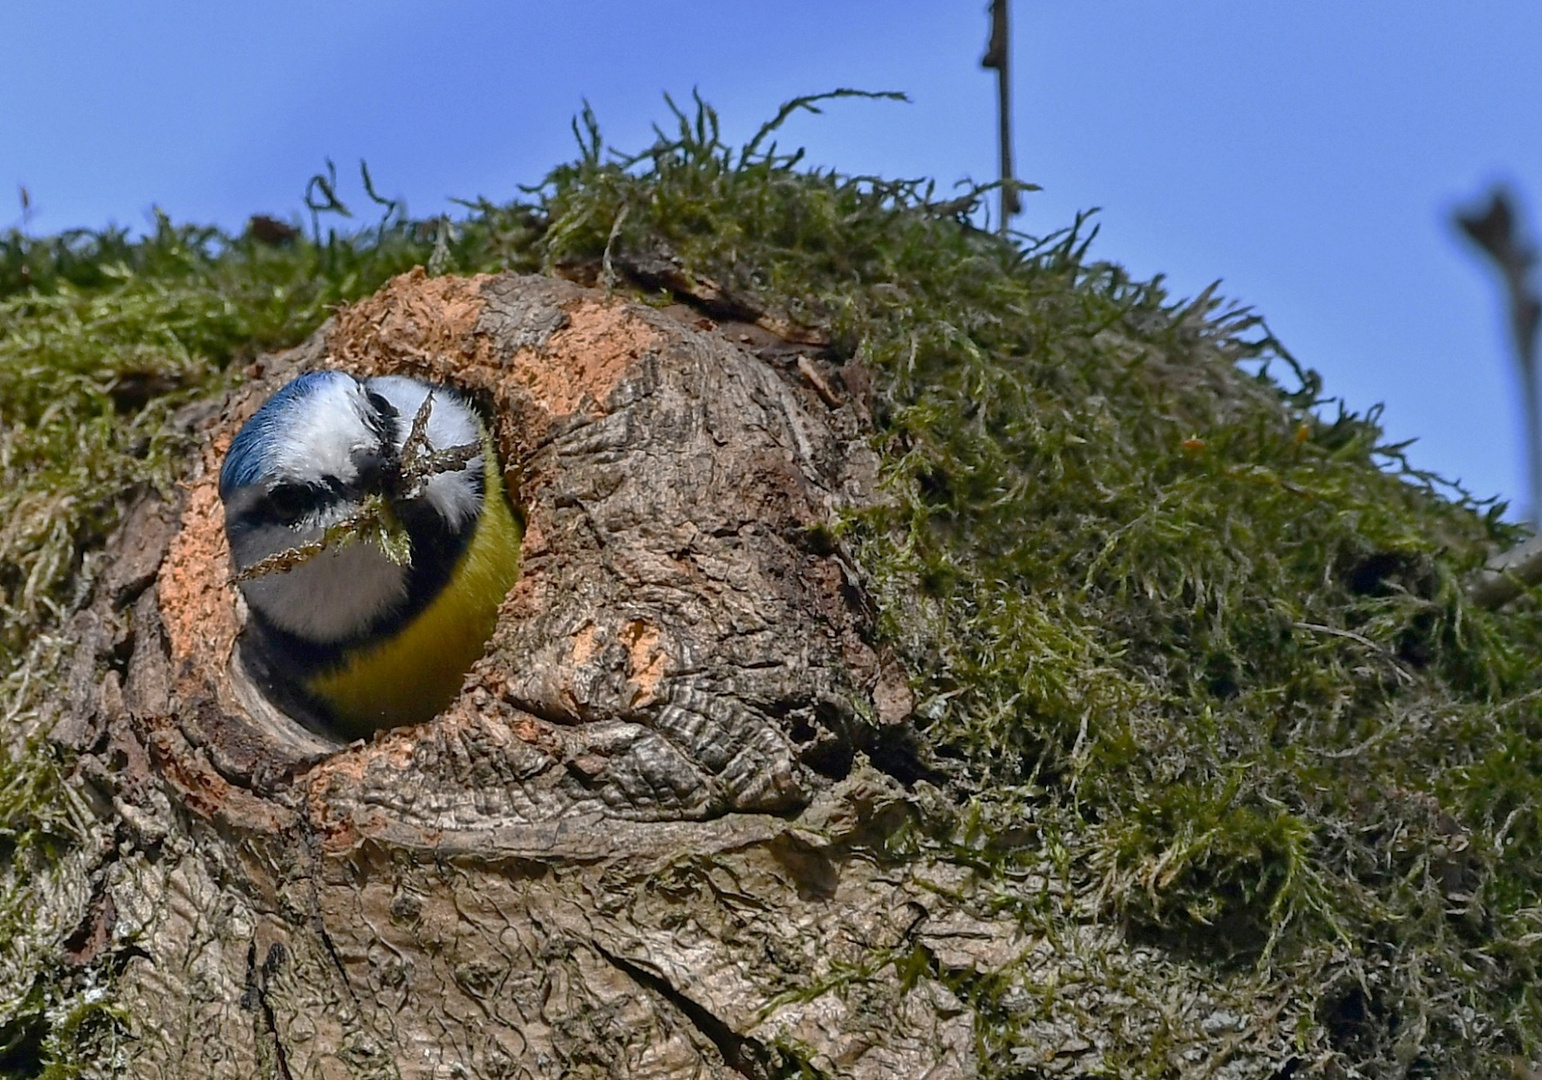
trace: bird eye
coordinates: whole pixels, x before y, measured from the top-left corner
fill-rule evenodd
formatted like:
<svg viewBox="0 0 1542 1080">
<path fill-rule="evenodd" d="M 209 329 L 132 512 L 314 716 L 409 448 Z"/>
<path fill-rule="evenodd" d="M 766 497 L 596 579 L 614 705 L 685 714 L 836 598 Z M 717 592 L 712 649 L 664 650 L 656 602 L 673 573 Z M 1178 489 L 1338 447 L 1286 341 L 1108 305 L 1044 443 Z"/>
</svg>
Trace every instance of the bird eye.
<svg viewBox="0 0 1542 1080">
<path fill-rule="evenodd" d="M 398 411 L 384 396 L 372 391 L 367 391 L 367 399 L 376 410 L 380 416 L 388 420 L 396 420 L 399 415 Z"/>
<path fill-rule="evenodd" d="M 291 522 L 314 510 L 317 502 L 315 493 L 310 487 L 300 484 L 279 484 L 270 489 L 267 500 L 275 515 L 282 520 Z"/>
</svg>

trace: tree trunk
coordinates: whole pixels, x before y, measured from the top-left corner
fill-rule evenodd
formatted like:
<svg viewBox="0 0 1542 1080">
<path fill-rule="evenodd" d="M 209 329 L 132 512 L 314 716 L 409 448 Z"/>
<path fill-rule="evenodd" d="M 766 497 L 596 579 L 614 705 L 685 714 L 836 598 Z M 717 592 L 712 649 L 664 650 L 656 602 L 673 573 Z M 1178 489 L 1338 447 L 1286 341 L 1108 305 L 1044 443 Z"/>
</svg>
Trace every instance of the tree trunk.
<svg viewBox="0 0 1542 1080">
<path fill-rule="evenodd" d="M 78 774 L 111 820 L 71 957 L 83 966 L 111 942 L 132 944 L 117 989 L 128 1015 L 127 1072 L 168 1077 L 763 1077 L 815 1070 L 852 1077 L 953 1077 L 973 1071 L 974 1021 L 944 976 L 994 970 L 1025 951 L 1015 921 L 966 914 L 967 869 L 934 858 L 889 856 L 886 844 L 930 791 L 906 746 L 911 700 L 902 668 L 875 644 L 862 577 L 837 535 L 839 518 L 878 496 L 862 374 L 747 324 L 716 325 L 686 309 L 654 310 L 556 280 L 514 276 L 430 279 L 416 271 L 341 314 L 301 348 L 269 359 L 217 417 L 176 504 L 142 503 L 111 545 L 98 597 L 72 624 L 79 647 L 68 703 L 52 737 L 78 751 Z M 365 374 L 404 372 L 466 388 L 493 416 L 509 488 L 526 523 L 521 578 L 505 602 L 492 644 L 452 708 L 431 723 L 331 746 L 266 705 L 231 666 L 240 621 L 215 486 L 221 452 L 263 397 L 299 371 L 321 365 Z"/>
</svg>

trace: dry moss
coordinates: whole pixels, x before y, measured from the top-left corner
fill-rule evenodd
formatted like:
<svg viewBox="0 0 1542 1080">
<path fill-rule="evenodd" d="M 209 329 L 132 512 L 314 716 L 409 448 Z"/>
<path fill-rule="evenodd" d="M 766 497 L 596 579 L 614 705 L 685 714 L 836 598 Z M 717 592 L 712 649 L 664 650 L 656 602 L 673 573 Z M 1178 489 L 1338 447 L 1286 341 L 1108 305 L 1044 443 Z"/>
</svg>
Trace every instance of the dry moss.
<svg viewBox="0 0 1542 1080">
<path fill-rule="evenodd" d="M 922 727 L 951 793 L 900 845 L 941 846 L 974 866 L 997 906 L 1054 933 L 1101 920 L 1123 931 L 1077 954 L 1087 974 L 1159 1018 L 1101 1054 L 1109 1075 L 1172 1075 L 1178 1019 L 1161 1019 L 1163 995 L 1197 968 L 1260 1029 L 1282 1025 L 1300 1068 L 1338 1075 L 1503 1074 L 1511 1054 L 1535 1060 L 1542 1017 L 1536 986 L 1542 877 L 1542 616 L 1534 595 L 1495 613 L 1469 607 L 1459 584 L 1491 551 L 1518 538 L 1498 510 L 1409 467 L 1399 447 L 1382 445 L 1376 414 L 1339 411 L 1253 314 L 1206 296 L 1185 302 L 1088 255 L 1085 222 L 1052 237 L 1002 240 L 970 226 L 971 195 L 943 204 L 927 185 L 804 171 L 764 135 L 744 151 L 722 145 L 711 109 L 699 105 L 640 156 L 608 156 L 589 117 L 577 130 L 583 152 L 518 205 L 475 204 L 460 223 L 387 220 L 364 233 L 299 236 L 277 244 L 166 224 L 142 240 L 117 234 L 0 240 L 0 653 L 13 673 L 4 709 L 35 711 L 52 669 L 22 648 L 55 630 L 90 582 L 88 555 L 142 485 L 169 483 L 182 450 L 176 410 L 222 391 L 247 355 L 303 338 L 329 310 L 418 261 L 449 272 L 591 266 L 615 288 L 632 288 L 624 268 L 661 260 L 747 304 L 826 331 L 838 352 L 873 369 L 887 502 L 841 529 L 860 552 L 883 608 L 882 630 L 913 671 Z M 979 1046 L 987 1075 L 1040 1075 L 1013 1052 L 1016 1034 L 1057 1007 L 1008 973 L 954 980 L 981 1017 Z M 58 859 L 51 833 L 16 826 L 35 813 L 49 754 L 36 749 L 8 773 L 0 924 L 13 919 L 35 868 Z M 46 949 L 0 995 L 0 1033 L 57 1030 L 47 1006 L 13 988 L 48 985 Z M 1042 892 L 1045 868 L 1082 901 L 1071 909 Z M 884 963 L 934 964 L 911 953 Z"/>
</svg>

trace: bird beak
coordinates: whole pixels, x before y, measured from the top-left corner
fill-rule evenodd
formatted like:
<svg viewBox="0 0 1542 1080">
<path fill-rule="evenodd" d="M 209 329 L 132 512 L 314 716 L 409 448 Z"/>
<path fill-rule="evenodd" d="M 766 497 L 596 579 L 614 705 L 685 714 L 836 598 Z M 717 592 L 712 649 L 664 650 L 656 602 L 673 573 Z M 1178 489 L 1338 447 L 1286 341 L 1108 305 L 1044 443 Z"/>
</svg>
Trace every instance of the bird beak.
<svg viewBox="0 0 1542 1080">
<path fill-rule="evenodd" d="M 393 499 L 400 485 L 401 472 L 399 459 L 394 448 L 386 445 L 379 448 L 354 452 L 353 459 L 357 472 L 357 487 L 365 492 L 377 492 Z"/>
</svg>

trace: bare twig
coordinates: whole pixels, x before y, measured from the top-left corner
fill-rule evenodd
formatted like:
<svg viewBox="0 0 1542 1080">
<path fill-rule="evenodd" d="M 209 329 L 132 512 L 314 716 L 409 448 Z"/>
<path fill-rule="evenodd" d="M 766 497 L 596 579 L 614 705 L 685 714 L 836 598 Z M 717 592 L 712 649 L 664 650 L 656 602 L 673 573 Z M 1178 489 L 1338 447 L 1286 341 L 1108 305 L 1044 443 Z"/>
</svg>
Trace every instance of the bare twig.
<svg viewBox="0 0 1542 1080">
<path fill-rule="evenodd" d="M 396 497 L 409 500 L 421 497 L 429 479 L 438 474 L 460 469 L 484 449 L 478 443 L 469 443 L 438 450 L 431 449 L 427 437 L 427 427 L 432 412 L 434 397 L 432 390 L 426 397 L 414 417 L 412 425 L 400 451 L 400 462 Z"/>
<path fill-rule="evenodd" d="M 1009 230 L 1010 218 L 1021 210 L 1021 202 L 1015 181 L 1011 135 L 1011 118 L 1010 53 L 1008 0 L 992 0 L 990 9 L 991 23 L 991 35 L 980 66 L 997 71 L 999 148 L 1001 187 L 1001 210 L 999 231 L 1004 234 Z"/>
<path fill-rule="evenodd" d="M 368 495 L 356 511 L 326 529 L 320 537 L 270 555 L 236 573 L 231 580 L 237 583 L 292 569 L 309 561 L 328 548 L 345 546 L 362 541 L 375 543 L 390 560 L 398 565 L 410 565 L 412 556 L 410 537 L 393 512 L 390 498 L 381 492 Z M 458 470 L 484 450 L 478 443 L 463 444 L 439 450 L 431 449 L 427 437 L 427 426 L 434 405 L 431 392 L 419 408 L 400 453 L 401 461 L 395 484 L 395 499 L 409 500 L 421 497 L 430 478 L 441 473 Z"/>
<path fill-rule="evenodd" d="M 1534 524 L 1542 524 L 1542 418 L 1539 414 L 1537 356 L 1537 331 L 1542 318 L 1542 302 L 1529 279 L 1537 258 L 1535 246 L 1523 233 L 1519 225 L 1512 195 L 1503 187 L 1494 188 L 1485 209 L 1456 213 L 1456 224 L 1495 264 L 1502 276 L 1508 296 L 1512 337 L 1521 378 L 1525 418 L 1530 490 L 1530 517 Z"/>
<path fill-rule="evenodd" d="M 806 355 L 799 354 L 797 361 L 797 369 L 811 385 L 825 403 L 832 408 L 839 408 L 842 402 L 829 383 Z"/>
<path fill-rule="evenodd" d="M 384 498 L 378 495 L 370 495 L 358 510 L 326 529 L 320 537 L 270 555 L 231 575 L 232 583 L 239 583 L 276 573 L 284 572 L 304 564 L 329 548 L 346 546 L 364 539 L 376 539 L 389 557 L 403 565 L 410 563 L 410 542 L 403 558 L 400 546 L 390 540 L 393 525 Z M 400 539 L 407 540 L 403 532 Z"/>
<path fill-rule="evenodd" d="M 1467 594 L 1470 602 L 1480 607 L 1496 608 L 1519 596 L 1529 587 L 1542 582 L 1542 535 L 1538 535 L 1490 560 L 1484 570 L 1468 585 Z"/>
<path fill-rule="evenodd" d="M 425 397 L 415 415 L 407 437 L 403 442 L 400 453 L 404 468 L 407 462 L 416 461 L 427 448 L 427 427 L 433 409 L 434 395 L 431 390 Z"/>
</svg>

